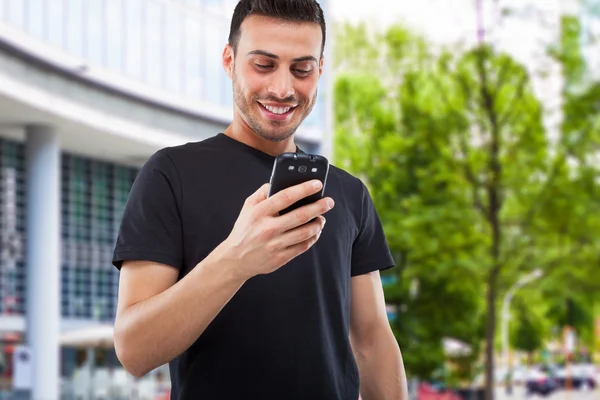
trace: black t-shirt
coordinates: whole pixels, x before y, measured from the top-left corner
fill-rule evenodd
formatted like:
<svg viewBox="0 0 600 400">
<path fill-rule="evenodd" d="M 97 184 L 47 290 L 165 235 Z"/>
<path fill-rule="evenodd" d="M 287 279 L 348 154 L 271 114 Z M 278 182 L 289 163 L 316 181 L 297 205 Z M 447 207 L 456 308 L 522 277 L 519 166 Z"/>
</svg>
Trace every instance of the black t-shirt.
<svg viewBox="0 0 600 400">
<path fill-rule="evenodd" d="M 271 274 L 253 277 L 246 282 L 189 349 L 170 362 L 172 399 L 185 400 L 302 399 L 353 400 L 358 398 L 359 377 L 349 340 L 351 277 L 394 266 L 379 218 L 367 189 L 360 180 L 331 165 L 324 194 L 335 199 L 335 207 L 325 215 L 327 222 L 319 240 L 312 248 Z M 149 159 L 134 182 L 125 210 L 113 260 L 118 269 L 124 260 L 145 260 L 163 263 L 178 269 L 180 280 L 229 235 L 246 198 L 269 180 L 274 160 L 271 156 L 222 134 L 206 140 L 160 150 Z M 178 335 L 176 325 L 171 335 Z"/>
</svg>

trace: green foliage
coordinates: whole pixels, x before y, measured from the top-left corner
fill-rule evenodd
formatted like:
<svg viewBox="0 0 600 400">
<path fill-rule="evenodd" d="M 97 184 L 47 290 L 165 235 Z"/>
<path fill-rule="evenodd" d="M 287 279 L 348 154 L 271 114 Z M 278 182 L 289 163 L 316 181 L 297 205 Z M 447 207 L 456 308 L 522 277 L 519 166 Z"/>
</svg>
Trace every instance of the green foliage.
<svg viewBox="0 0 600 400">
<path fill-rule="evenodd" d="M 516 349 L 530 354 L 542 349 L 547 330 L 542 317 L 538 315 L 529 307 L 527 303 L 522 300 L 516 302 L 515 306 L 516 312 L 513 321 L 513 328 L 511 334 L 511 344 Z"/>
<path fill-rule="evenodd" d="M 600 276 L 594 272 L 600 259 L 600 248 L 596 233 L 600 230 L 600 194 L 597 153 L 600 145 L 600 84 L 586 81 L 586 70 L 577 39 L 579 28 L 575 19 L 564 18 L 561 41 L 551 52 L 562 65 L 566 81 L 561 132 L 549 131 L 543 123 L 544 110 L 533 89 L 529 71 L 509 55 L 485 45 L 461 52 L 432 48 L 424 39 L 397 25 L 382 34 L 370 33 L 364 25 L 338 27 L 338 46 L 336 53 L 334 162 L 361 177 L 369 187 L 386 232 L 387 239 L 399 267 L 386 273 L 398 275 L 397 283 L 386 288 L 386 300 L 400 310 L 392 326 L 403 352 L 408 374 L 428 378 L 446 359 L 441 342 L 444 337 L 454 337 L 473 347 L 473 359 L 460 360 L 464 380 L 472 372 L 483 340 L 494 344 L 495 318 L 485 311 L 496 308 L 496 302 L 524 273 L 540 267 L 545 273 L 536 296 L 541 302 L 561 304 L 574 287 L 585 288 L 581 292 L 596 293 L 600 287 Z M 550 325 L 564 321 L 547 319 L 546 308 L 528 314 L 523 309 L 516 328 L 524 339 L 515 339 L 515 346 L 524 349 L 538 349 Z M 494 295 L 488 305 L 483 296 L 492 289 Z"/>
</svg>

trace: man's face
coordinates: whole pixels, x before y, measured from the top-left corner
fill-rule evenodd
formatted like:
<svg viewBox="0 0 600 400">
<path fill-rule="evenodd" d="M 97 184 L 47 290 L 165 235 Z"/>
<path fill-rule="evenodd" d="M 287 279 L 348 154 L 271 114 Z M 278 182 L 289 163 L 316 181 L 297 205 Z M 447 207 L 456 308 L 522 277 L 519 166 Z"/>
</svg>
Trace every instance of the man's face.
<svg viewBox="0 0 600 400">
<path fill-rule="evenodd" d="M 254 15 L 245 19 L 241 27 L 241 33 L 234 61 L 232 50 L 228 45 L 224 53 L 224 65 L 232 79 L 233 85 L 235 109 L 245 124 L 261 137 L 271 141 L 282 141 L 292 136 L 300 124 L 310 113 L 316 100 L 318 83 L 322 70 L 323 61 L 321 57 L 322 33 L 319 24 L 307 22 L 291 22 Z"/>
</svg>

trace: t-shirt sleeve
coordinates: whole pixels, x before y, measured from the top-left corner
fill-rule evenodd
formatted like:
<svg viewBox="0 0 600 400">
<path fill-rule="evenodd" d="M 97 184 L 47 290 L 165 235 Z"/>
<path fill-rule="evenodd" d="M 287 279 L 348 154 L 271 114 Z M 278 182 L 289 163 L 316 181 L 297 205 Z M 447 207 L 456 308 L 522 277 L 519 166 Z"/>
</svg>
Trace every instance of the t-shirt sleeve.
<svg viewBox="0 0 600 400">
<path fill-rule="evenodd" d="M 139 260 L 157 262 L 181 269 L 183 257 L 182 228 L 180 213 L 181 188 L 179 175 L 171 158 L 160 150 L 150 157 L 138 174 L 133 184 L 126 204 L 117 239 L 113 256 L 113 265 L 119 270 L 125 260 Z"/>
<path fill-rule="evenodd" d="M 351 276 L 356 276 L 379 270 L 384 270 L 396 266 L 388 245 L 385 236 L 381 222 L 369 192 L 364 184 L 360 182 L 361 213 L 359 231 L 352 248 L 352 259 Z"/>
</svg>

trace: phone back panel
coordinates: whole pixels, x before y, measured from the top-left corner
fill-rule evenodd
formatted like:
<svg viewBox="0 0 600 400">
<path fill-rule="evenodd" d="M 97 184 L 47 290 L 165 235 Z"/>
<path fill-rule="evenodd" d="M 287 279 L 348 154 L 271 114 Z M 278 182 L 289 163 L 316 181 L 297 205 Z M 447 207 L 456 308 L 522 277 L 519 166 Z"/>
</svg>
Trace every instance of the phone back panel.
<svg viewBox="0 0 600 400">
<path fill-rule="evenodd" d="M 269 197 L 282 190 L 295 185 L 314 179 L 319 179 L 323 184 L 321 191 L 305 198 L 297 202 L 291 206 L 280 212 L 280 214 L 284 214 L 297 208 L 314 202 L 322 198 L 324 194 L 326 182 L 328 174 L 329 164 L 328 160 L 324 156 L 301 153 L 282 153 L 276 159 L 274 163 L 270 181 Z"/>
</svg>

